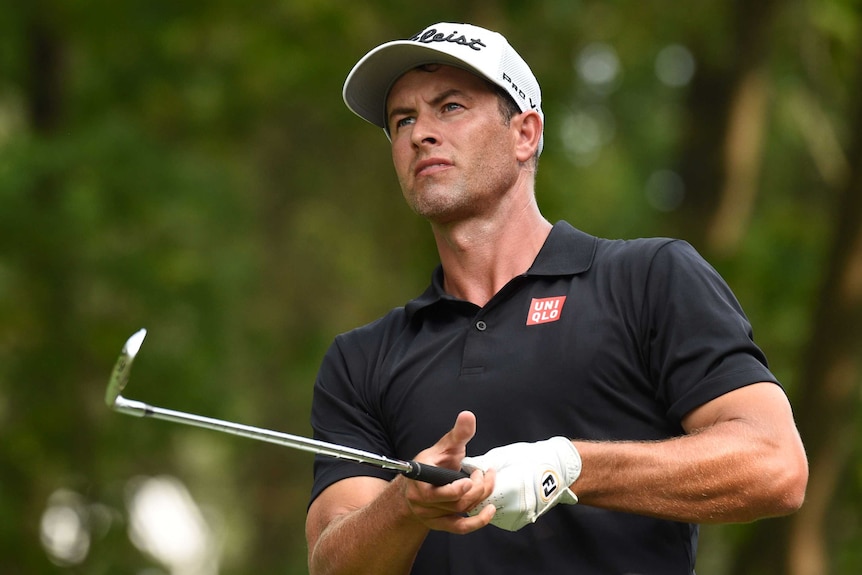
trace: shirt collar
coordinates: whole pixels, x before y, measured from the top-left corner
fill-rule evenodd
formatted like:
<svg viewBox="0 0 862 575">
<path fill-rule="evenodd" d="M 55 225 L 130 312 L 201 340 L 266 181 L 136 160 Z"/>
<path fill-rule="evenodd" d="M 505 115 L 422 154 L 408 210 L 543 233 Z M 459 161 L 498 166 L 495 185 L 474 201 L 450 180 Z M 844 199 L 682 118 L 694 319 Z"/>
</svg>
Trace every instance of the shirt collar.
<svg viewBox="0 0 862 575">
<path fill-rule="evenodd" d="M 531 276 L 551 276 L 574 275 L 585 272 L 591 267 L 598 242 L 597 238 L 575 228 L 565 221 L 559 221 L 553 227 L 544 244 L 526 275 Z"/>
<path fill-rule="evenodd" d="M 560 221 L 555 224 L 533 263 L 525 275 L 530 276 L 557 276 L 576 275 L 587 271 L 592 264 L 599 239 L 575 228 L 565 221 Z M 407 313 L 410 318 L 420 309 L 443 299 L 453 299 L 443 290 L 443 273 L 442 266 L 438 265 L 433 274 L 431 284 L 421 296 L 408 302 L 405 307 Z"/>
</svg>

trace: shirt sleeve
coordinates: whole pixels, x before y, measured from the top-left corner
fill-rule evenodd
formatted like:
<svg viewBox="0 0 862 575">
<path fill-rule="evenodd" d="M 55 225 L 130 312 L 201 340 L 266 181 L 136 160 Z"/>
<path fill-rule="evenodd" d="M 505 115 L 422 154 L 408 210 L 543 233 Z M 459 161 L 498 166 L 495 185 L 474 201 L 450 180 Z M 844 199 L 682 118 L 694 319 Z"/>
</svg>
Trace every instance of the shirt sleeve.
<svg viewBox="0 0 862 575">
<path fill-rule="evenodd" d="M 754 342 L 752 328 L 738 301 L 724 280 L 688 243 L 679 240 L 666 243 L 655 253 L 648 274 L 646 300 L 649 349 L 647 355 L 653 380 L 658 382 L 658 391 L 668 408 L 668 415 L 679 421 L 693 409 L 732 390 L 763 381 L 779 383 L 769 369 L 764 354 Z"/>
<path fill-rule="evenodd" d="M 361 345 L 345 345 L 345 335 L 336 338 L 324 357 L 315 384 L 312 404 L 311 421 L 315 439 L 383 455 L 391 456 L 391 450 L 382 422 L 376 417 L 359 388 L 369 376 Z M 394 472 L 335 458 L 317 455 L 314 462 L 314 480 L 310 502 L 314 500 L 325 488 L 340 480 L 356 476 L 373 476 L 390 481 L 394 476 Z"/>
</svg>

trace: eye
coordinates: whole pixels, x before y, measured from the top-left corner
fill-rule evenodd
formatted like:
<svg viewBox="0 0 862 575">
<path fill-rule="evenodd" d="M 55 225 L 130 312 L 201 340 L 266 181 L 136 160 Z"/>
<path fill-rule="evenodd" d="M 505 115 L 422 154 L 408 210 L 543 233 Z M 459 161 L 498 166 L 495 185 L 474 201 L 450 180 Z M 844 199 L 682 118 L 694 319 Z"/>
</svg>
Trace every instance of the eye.
<svg viewBox="0 0 862 575">
<path fill-rule="evenodd" d="M 455 102 L 449 102 L 445 104 L 444 104 L 442 108 L 444 112 L 447 112 L 456 111 L 463 108 L 464 107 L 460 104 Z"/>
<path fill-rule="evenodd" d="M 411 124 L 415 122 L 415 118 L 411 116 L 406 116 L 396 120 L 395 119 L 394 126 L 396 130 Z"/>
</svg>

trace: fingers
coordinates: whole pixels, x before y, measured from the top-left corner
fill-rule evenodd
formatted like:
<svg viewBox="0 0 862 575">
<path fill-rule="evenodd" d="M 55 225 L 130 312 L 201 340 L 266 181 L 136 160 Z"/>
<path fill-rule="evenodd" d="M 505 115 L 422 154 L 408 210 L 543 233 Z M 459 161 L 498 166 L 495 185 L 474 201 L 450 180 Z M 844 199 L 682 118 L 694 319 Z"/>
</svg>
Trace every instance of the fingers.
<svg viewBox="0 0 862 575">
<path fill-rule="evenodd" d="M 460 479 L 447 485 L 437 487 L 423 482 L 411 481 L 405 485 L 404 493 L 410 504 L 416 508 L 417 514 L 429 517 L 455 513 L 462 514 L 474 508 L 493 492 L 495 473 L 486 474 L 479 470 L 473 472 L 469 478 Z"/>
<path fill-rule="evenodd" d="M 432 529 L 462 535 L 476 531 L 490 524 L 496 512 L 494 505 L 490 504 L 483 508 L 481 512 L 472 516 L 445 516 L 425 523 Z"/>
<path fill-rule="evenodd" d="M 487 499 L 493 491 L 495 476 L 494 470 L 487 473 L 477 470 L 469 477 L 445 486 L 437 487 L 413 481 L 406 481 L 405 496 L 412 512 L 417 519 L 431 529 L 463 534 L 474 531 L 487 525 L 493 517 L 496 510 L 492 504 L 472 516 L 465 515 Z"/>
</svg>

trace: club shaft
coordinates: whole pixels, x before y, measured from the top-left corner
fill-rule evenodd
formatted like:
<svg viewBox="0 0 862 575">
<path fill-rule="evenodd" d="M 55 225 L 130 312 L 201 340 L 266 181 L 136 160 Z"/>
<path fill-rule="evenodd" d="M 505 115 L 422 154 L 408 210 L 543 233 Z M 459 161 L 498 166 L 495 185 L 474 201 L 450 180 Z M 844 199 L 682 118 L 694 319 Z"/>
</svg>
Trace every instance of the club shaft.
<svg viewBox="0 0 862 575">
<path fill-rule="evenodd" d="M 411 460 L 405 461 L 391 458 L 354 448 L 333 444 L 318 440 L 251 426 L 153 406 L 139 401 L 126 399 L 121 394 L 128 381 L 131 366 L 148 331 L 142 328 L 128 339 L 116 363 L 108 384 L 105 397 L 106 404 L 116 411 L 137 417 L 148 417 L 198 427 L 271 443 L 320 455 L 327 456 L 399 472 L 409 478 L 441 486 L 469 476 L 464 470 L 455 470 L 424 464 Z"/>
<path fill-rule="evenodd" d="M 328 456 L 410 474 L 414 469 L 410 462 L 393 459 L 361 450 L 313 439 L 218 419 L 153 406 L 139 401 L 126 399 L 119 395 L 113 405 L 116 411 L 129 415 L 140 417 L 148 417 L 222 432 L 279 445 L 316 454 Z"/>
</svg>

